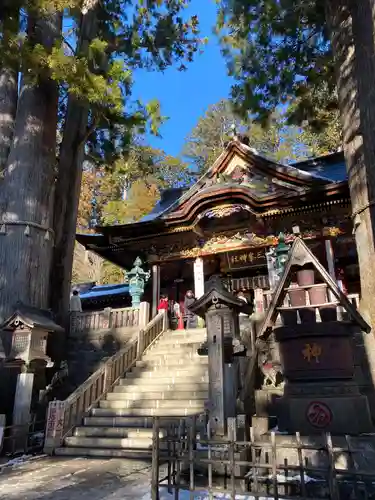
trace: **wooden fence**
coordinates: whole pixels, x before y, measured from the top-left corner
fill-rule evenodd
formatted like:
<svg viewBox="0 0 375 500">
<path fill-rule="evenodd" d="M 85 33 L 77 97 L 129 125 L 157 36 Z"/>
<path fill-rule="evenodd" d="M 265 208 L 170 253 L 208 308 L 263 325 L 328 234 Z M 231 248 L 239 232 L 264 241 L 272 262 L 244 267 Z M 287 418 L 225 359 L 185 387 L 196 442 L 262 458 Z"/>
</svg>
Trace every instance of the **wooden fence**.
<svg viewBox="0 0 375 500">
<path fill-rule="evenodd" d="M 274 432 L 260 436 L 256 436 L 253 428 L 246 426 L 244 416 L 228 419 L 228 439 L 214 439 L 210 433 L 209 424 L 202 425 L 206 416 L 177 420 L 175 424 L 164 425 L 162 417 L 154 417 L 153 432 L 151 500 L 159 500 L 160 490 L 165 488 L 178 500 L 181 489 L 190 492 L 190 498 L 201 498 L 214 499 L 216 494 L 221 498 L 254 498 L 289 500 L 322 499 L 341 500 L 345 499 L 366 500 L 375 498 L 375 437 L 341 436 L 332 436 L 328 433 L 316 436 L 304 437 L 297 433 L 293 435 L 285 435 Z"/>
<path fill-rule="evenodd" d="M 140 330 L 125 347 L 104 362 L 100 368 L 94 373 L 64 401 L 54 401 L 50 403 L 48 410 L 45 443 L 45 452 L 50 453 L 61 444 L 65 436 L 70 435 L 73 428 L 81 423 L 83 416 L 103 398 L 127 371 L 131 369 L 142 355 L 167 328 L 167 316 L 163 310 L 149 322 L 145 328 Z"/>
</svg>

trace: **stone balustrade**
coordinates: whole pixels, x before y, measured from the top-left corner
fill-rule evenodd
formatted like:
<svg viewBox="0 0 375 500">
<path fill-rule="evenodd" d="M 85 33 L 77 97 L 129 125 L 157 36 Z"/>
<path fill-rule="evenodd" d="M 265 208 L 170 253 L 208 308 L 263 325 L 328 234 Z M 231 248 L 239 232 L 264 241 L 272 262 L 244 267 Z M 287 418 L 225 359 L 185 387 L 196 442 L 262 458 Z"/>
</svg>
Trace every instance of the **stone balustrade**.
<svg viewBox="0 0 375 500">
<path fill-rule="evenodd" d="M 106 329 L 112 329 L 128 327 L 137 327 L 140 323 L 140 317 L 142 314 L 142 308 L 136 308 L 128 307 L 115 309 L 107 308 L 105 310 L 72 313 L 70 323 L 70 332 L 72 336 L 96 331 Z M 148 317 L 146 321 L 147 324 Z"/>
<path fill-rule="evenodd" d="M 141 357 L 144 351 L 150 347 L 153 343 L 167 328 L 167 317 L 165 311 L 161 311 L 142 329 L 137 332 L 125 347 L 102 363 L 100 367 L 64 401 L 52 401 L 49 406 L 45 436 L 45 452 L 52 453 L 55 448 L 60 446 L 64 438 L 70 434 L 75 426 L 80 424 L 84 415 L 100 401 L 112 387 L 117 384 L 127 371 L 131 369 Z"/>
</svg>

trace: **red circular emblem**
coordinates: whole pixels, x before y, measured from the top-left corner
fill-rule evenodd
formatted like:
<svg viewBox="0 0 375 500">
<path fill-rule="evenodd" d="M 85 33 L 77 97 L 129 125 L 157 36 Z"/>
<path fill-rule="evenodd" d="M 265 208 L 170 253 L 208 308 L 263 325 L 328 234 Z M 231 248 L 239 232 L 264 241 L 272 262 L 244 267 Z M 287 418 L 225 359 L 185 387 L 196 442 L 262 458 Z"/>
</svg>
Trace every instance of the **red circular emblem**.
<svg viewBox="0 0 375 500">
<path fill-rule="evenodd" d="M 325 404 L 321 402 L 313 402 L 309 404 L 306 412 L 306 416 L 309 423 L 314 427 L 322 429 L 326 427 L 331 423 L 332 419 L 332 413 L 329 407 Z"/>
</svg>

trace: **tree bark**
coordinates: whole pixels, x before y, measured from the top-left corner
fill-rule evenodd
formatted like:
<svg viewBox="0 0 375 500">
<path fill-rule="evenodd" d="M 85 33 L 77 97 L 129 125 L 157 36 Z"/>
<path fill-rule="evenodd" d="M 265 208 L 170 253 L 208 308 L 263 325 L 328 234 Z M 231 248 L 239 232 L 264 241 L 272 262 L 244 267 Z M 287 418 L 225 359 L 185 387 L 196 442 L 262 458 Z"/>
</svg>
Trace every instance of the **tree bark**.
<svg viewBox="0 0 375 500">
<path fill-rule="evenodd" d="M 55 172 L 58 89 L 56 83 L 46 78 L 41 78 L 37 85 L 25 79 L 21 86 L 17 109 L 14 136 L 0 188 L 0 202 L 1 224 L 5 226 L 6 234 L 0 234 L 0 322 L 10 314 L 18 300 L 30 305 L 43 308 L 48 308 L 50 269 L 52 251 L 53 237 L 51 233 Z M 51 47 L 55 37 L 61 26 L 61 17 L 56 15 L 42 21 L 29 19 L 29 33 L 36 43 L 43 43 L 46 48 Z"/>
<path fill-rule="evenodd" d="M 12 143 L 17 106 L 18 90 L 18 66 L 15 58 L 9 57 L 3 57 L 0 72 L 0 172 L 5 168 Z M 4 50 L 11 50 L 11 38 L 17 34 L 19 29 L 19 6 L 17 1 L 14 1 L 12 6 L 9 1 L 5 1 L 0 9 L 0 17 L 3 16 L 2 23 L 2 46 Z"/>
<path fill-rule="evenodd" d="M 327 4 L 327 17 L 331 32 L 332 45 L 335 58 L 340 112 L 343 129 L 344 152 L 347 166 L 352 206 L 352 214 L 359 262 L 361 283 L 361 309 L 374 329 L 375 326 L 375 168 L 375 111 L 375 48 L 374 44 L 375 36 L 374 24 L 375 0 L 329 0 Z"/>
<path fill-rule="evenodd" d="M 0 172 L 5 168 L 12 143 L 17 105 L 18 90 L 17 85 L 17 72 L 10 68 L 2 68 L 0 71 Z"/>
<path fill-rule="evenodd" d="M 72 94 L 69 98 L 58 167 L 58 174 L 56 186 L 54 226 L 55 234 L 55 244 L 53 258 L 53 272 L 51 278 L 51 305 L 60 324 L 67 325 L 75 239 L 76 227 L 84 154 L 89 113 L 88 103 L 77 100 Z M 99 0 L 87 0 L 82 10 L 82 17 L 80 31 L 80 37 L 77 47 L 77 52 L 82 55 L 87 55 L 90 43 L 97 33 L 97 9 L 99 4 Z"/>
</svg>

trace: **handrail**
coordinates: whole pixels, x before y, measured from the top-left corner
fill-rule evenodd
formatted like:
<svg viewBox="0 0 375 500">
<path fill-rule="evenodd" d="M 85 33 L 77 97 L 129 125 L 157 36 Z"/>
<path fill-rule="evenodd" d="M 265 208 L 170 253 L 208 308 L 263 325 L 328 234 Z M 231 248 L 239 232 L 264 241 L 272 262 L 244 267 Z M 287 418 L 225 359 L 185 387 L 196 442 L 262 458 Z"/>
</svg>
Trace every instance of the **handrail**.
<svg viewBox="0 0 375 500">
<path fill-rule="evenodd" d="M 70 433 L 75 426 L 80 424 L 83 416 L 103 398 L 127 371 L 131 369 L 142 355 L 144 351 L 152 345 L 167 328 L 166 311 L 161 311 L 142 329 L 132 337 L 128 344 L 122 349 L 102 363 L 100 367 L 79 387 L 64 401 L 54 401 L 50 403 L 48 412 L 45 445 L 45 452 L 50 453 L 55 448 L 61 445 L 62 440 Z"/>
</svg>

